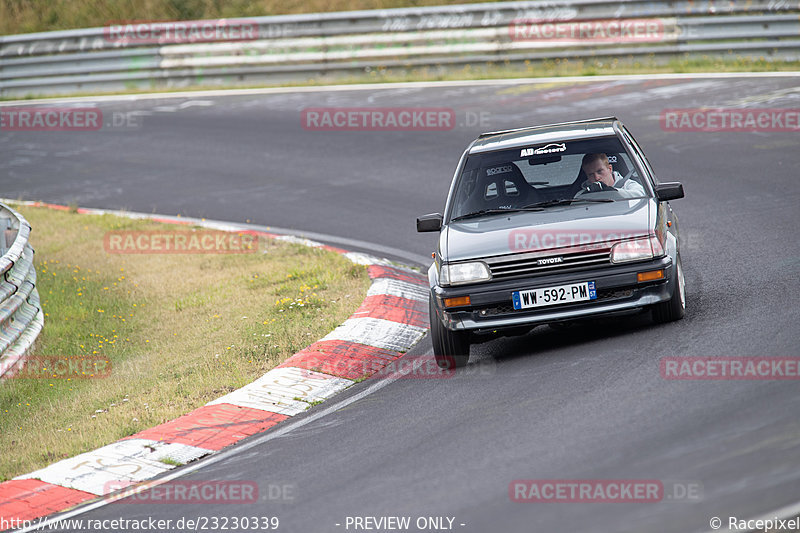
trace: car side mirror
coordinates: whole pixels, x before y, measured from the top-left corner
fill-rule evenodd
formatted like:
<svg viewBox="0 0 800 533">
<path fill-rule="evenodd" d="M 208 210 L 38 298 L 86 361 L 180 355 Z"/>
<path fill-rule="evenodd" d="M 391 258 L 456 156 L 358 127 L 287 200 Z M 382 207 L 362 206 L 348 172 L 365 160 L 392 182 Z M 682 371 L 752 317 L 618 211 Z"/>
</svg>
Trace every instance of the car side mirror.
<svg viewBox="0 0 800 533">
<path fill-rule="evenodd" d="M 683 198 L 684 194 L 682 183 L 678 182 L 670 182 L 666 183 L 661 183 L 655 188 L 656 195 L 659 201 L 668 201 Z"/>
<path fill-rule="evenodd" d="M 441 230 L 443 221 L 443 215 L 439 213 L 434 213 L 432 214 L 428 214 L 421 216 L 416 219 L 417 232 L 432 232 Z"/>
</svg>

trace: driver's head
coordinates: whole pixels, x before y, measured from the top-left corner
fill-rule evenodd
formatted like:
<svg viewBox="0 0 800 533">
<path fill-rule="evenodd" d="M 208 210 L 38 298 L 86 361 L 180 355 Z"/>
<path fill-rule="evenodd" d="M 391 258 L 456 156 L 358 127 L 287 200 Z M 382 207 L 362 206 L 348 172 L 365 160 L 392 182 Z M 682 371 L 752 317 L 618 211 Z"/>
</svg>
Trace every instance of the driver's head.
<svg viewBox="0 0 800 533">
<path fill-rule="evenodd" d="M 612 166 L 609 162 L 605 153 L 594 153 L 592 154 L 587 154 L 583 157 L 582 164 L 582 168 L 586 176 L 589 183 L 600 182 L 612 188 L 615 182 Z"/>
</svg>

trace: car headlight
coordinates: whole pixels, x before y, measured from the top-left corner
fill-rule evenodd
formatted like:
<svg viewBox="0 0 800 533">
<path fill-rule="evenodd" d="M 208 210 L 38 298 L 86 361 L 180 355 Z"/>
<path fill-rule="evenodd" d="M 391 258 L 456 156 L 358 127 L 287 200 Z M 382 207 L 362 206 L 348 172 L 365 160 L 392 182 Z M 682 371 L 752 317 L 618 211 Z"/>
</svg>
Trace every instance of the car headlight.
<svg viewBox="0 0 800 533">
<path fill-rule="evenodd" d="M 611 252 L 611 261 L 614 263 L 621 263 L 651 259 L 665 255 L 664 248 L 662 244 L 654 234 L 647 237 L 631 240 L 619 243 L 613 246 Z"/>
<path fill-rule="evenodd" d="M 454 285 L 470 283 L 482 281 L 487 281 L 491 279 L 491 274 L 487 265 L 481 262 L 467 262 L 469 263 L 443 264 L 440 273 L 440 285 Z"/>
</svg>

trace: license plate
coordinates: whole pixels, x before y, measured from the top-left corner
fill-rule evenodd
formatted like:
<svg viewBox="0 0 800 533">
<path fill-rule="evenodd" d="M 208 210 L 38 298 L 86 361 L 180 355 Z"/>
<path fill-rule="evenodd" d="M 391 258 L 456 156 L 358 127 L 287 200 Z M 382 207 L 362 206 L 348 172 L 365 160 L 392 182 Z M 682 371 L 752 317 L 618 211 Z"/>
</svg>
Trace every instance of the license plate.
<svg viewBox="0 0 800 533">
<path fill-rule="evenodd" d="M 521 291 L 516 291 L 512 293 L 513 305 L 516 310 L 582 301 L 595 300 L 597 297 L 595 286 L 595 281 L 564 285 Z"/>
</svg>

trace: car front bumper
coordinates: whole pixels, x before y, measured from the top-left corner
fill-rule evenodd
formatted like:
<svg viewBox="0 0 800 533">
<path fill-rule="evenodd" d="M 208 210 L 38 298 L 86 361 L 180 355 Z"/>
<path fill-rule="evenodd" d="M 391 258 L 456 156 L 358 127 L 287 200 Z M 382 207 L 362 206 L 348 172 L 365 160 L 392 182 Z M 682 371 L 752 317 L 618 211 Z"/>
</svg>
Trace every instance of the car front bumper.
<svg viewBox="0 0 800 533">
<path fill-rule="evenodd" d="M 669 300 L 673 292 L 674 262 L 670 255 L 650 261 L 606 266 L 589 270 L 509 280 L 496 281 L 457 287 L 441 287 L 437 285 L 432 288 L 432 295 L 439 315 L 445 327 L 451 330 L 469 330 L 479 333 L 568 320 L 597 315 L 632 310 Z M 512 292 L 516 291 L 557 286 L 594 280 L 598 299 L 515 311 L 512 301 Z M 442 303 L 444 298 L 470 296 L 470 305 L 443 310 Z M 664 280 L 640 282 L 636 279 L 639 272 L 664 269 Z"/>
</svg>

